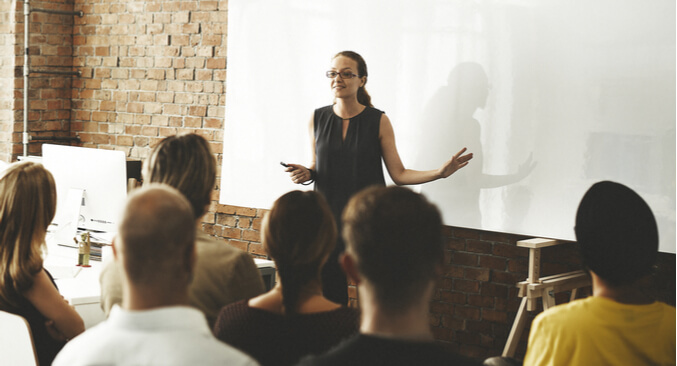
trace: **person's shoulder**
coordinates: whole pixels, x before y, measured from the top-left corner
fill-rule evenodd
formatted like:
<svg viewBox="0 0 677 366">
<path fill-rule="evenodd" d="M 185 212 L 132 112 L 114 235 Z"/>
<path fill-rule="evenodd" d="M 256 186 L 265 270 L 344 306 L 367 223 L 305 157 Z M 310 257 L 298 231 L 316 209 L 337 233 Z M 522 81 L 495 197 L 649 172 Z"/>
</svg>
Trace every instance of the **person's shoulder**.
<svg viewBox="0 0 677 366">
<path fill-rule="evenodd" d="M 332 112 L 333 114 L 333 104 L 329 104 L 331 105 L 328 105 L 315 109 L 315 112 Z"/>
<path fill-rule="evenodd" d="M 256 314 L 248 304 L 248 299 L 244 300 L 241 300 L 227 305 L 221 308 L 218 314 L 216 322 L 214 326 L 216 328 L 231 328 L 246 327 L 253 324 L 252 317 Z"/>
<path fill-rule="evenodd" d="M 546 310 L 536 317 L 555 319 L 560 318 L 567 318 L 576 313 L 584 313 L 590 310 L 591 306 L 594 306 L 594 297 L 587 297 L 589 298 L 579 299 L 563 304 L 552 307 Z"/>
<path fill-rule="evenodd" d="M 305 357 L 298 363 L 298 366 L 320 366 L 359 365 L 358 361 L 360 358 L 359 345 L 361 336 L 359 334 L 345 340 L 324 354 L 320 355 L 313 355 Z"/>
<path fill-rule="evenodd" d="M 94 360 L 104 360 L 108 355 L 108 350 L 116 348 L 111 346 L 111 336 L 108 327 L 108 323 L 104 321 L 87 330 L 66 343 L 55 359 L 53 365 L 57 366 L 66 365 L 83 365 L 88 364 Z"/>
<path fill-rule="evenodd" d="M 656 306 L 662 311 L 664 320 L 661 322 L 671 327 L 673 331 L 672 332 L 674 337 L 674 331 L 677 326 L 676 310 L 674 306 L 661 302 L 656 302 Z"/>
<path fill-rule="evenodd" d="M 331 118 L 334 114 L 333 109 L 333 105 L 329 105 L 315 109 L 313 115 L 313 119 L 315 123 L 322 123 L 325 121 L 329 121 L 333 118 Z"/>
<path fill-rule="evenodd" d="M 226 242 L 210 236 L 202 232 L 198 232 L 195 243 L 196 243 L 196 248 L 198 259 L 199 260 L 224 262 L 236 260 L 240 257 L 245 256 L 249 256 L 247 253 L 237 248 L 230 246 Z"/>
<path fill-rule="evenodd" d="M 376 337 L 362 334 L 358 334 L 346 340 L 328 352 L 323 355 L 306 357 L 299 365 L 304 366 L 372 365 L 377 364 L 400 365 L 408 365 L 418 363 L 428 365 L 449 365 L 462 366 L 479 365 L 479 362 L 469 359 L 445 349 L 441 346 L 433 342 L 413 342 L 404 340 Z"/>
<path fill-rule="evenodd" d="M 674 318 L 676 313 L 676 309 L 674 306 L 667 304 L 663 302 L 657 302 L 658 306 L 660 306 L 666 314 L 670 315 Z"/>
<path fill-rule="evenodd" d="M 535 318 L 532 325 L 532 332 L 537 332 L 553 334 L 575 333 L 603 320 L 595 318 L 598 311 L 596 310 L 597 304 L 593 297 L 576 300 L 550 308 L 539 314 Z"/>
<path fill-rule="evenodd" d="M 333 311 L 335 312 L 336 316 L 344 319 L 348 321 L 352 320 L 353 321 L 357 322 L 359 324 L 360 317 L 361 313 L 359 309 L 347 306 L 342 306 Z"/>
<path fill-rule="evenodd" d="M 204 342 L 201 350 L 195 350 L 202 354 L 206 357 L 202 360 L 193 360 L 184 364 L 216 365 L 231 365 L 244 366 L 259 365 L 256 361 L 246 354 L 232 346 L 220 341 L 215 338 L 209 338 L 209 340 Z"/>
<path fill-rule="evenodd" d="M 238 315 L 250 312 L 251 308 L 248 304 L 249 299 L 245 299 L 226 305 L 221 309 L 221 313 Z"/>
</svg>

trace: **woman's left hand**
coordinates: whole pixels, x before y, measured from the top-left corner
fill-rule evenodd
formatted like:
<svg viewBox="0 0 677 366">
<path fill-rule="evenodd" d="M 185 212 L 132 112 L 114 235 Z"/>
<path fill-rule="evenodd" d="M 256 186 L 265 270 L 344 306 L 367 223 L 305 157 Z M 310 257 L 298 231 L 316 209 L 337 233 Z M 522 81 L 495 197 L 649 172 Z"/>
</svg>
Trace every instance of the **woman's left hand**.
<svg viewBox="0 0 677 366">
<path fill-rule="evenodd" d="M 473 157 L 473 153 L 470 153 L 463 155 L 467 150 L 467 148 L 463 148 L 442 166 L 438 171 L 440 178 L 446 178 L 458 170 L 466 166 Z"/>
</svg>

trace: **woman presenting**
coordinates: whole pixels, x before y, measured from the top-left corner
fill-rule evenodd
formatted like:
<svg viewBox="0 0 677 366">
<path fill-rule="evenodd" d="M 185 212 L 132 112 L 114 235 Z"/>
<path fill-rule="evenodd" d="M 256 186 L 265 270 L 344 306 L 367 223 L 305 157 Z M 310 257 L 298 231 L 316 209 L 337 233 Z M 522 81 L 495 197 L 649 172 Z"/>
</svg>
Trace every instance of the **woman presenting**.
<svg viewBox="0 0 677 366">
<path fill-rule="evenodd" d="M 297 164 L 289 164 L 286 170 L 294 183 L 302 184 L 314 181 L 316 190 L 324 195 L 330 206 L 340 232 L 341 214 L 350 197 L 362 189 L 372 185 L 385 185 L 381 160 L 383 160 L 391 178 L 397 185 L 412 185 L 424 183 L 447 177 L 466 165 L 472 157 L 472 153 L 465 154 L 465 147 L 436 170 L 420 171 L 405 168 L 398 154 L 392 125 L 388 117 L 381 111 L 373 107 L 365 87 L 368 75 L 365 61 L 358 53 L 344 50 L 333 57 L 330 70 L 326 73 L 335 97 L 334 104 L 316 109 L 310 119 L 309 132 L 311 136 L 313 157 L 309 167 Z M 339 235 L 338 243 L 322 272 L 323 289 L 325 297 L 340 304 L 348 304 L 347 281 L 338 263 L 338 256 L 344 251 L 345 247 Z"/>
</svg>

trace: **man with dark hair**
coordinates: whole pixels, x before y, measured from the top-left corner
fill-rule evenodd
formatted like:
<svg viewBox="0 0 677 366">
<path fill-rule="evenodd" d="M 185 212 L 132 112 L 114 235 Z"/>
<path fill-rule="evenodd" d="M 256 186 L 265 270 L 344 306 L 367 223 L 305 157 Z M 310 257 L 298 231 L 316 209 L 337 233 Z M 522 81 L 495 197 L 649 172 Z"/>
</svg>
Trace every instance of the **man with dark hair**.
<svg viewBox="0 0 677 366">
<path fill-rule="evenodd" d="M 304 360 L 303 365 L 469 365 L 470 361 L 445 350 L 434 341 L 429 325 L 429 302 L 434 292 L 436 274 L 442 264 L 443 253 L 441 231 L 442 224 L 438 209 L 421 195 L 402 187 L 373 187 L 360 192 L 351 199 L 343 213 L 343 233 L 347 249 L 341 260 L 341 265 L 348 276 L 357 284 L 362 314 L 360 334 L 346 341 L 325 355 Z"/>
<path fill-rule="evenodd" d="M 176 190 L 166 185 L 152 184 L 132 193 L 128 201 L 113 248 L 116 262 L 120 263 L 122 270 L 123 301 L 121 307 L 115 304 L 108 319 L 69 342 L 57 356 L 53 365 L 256 365 L 255 361 L 239 351 L 219 341 L 213 336 L 203 313 L 189 306 L 189 289 L 196 263 L 194 214 L 189 202 Z"/>
<path fill-rule="evenodd" d="M 658 232 L 655 219 L 648 205 L 637 193 L 625 186 L 614 182 L 605 181 L 594 184 L 587 192 L 580 203 L 576 218 L 575 231 L 583 263 L 592 278 L 593 296 L 555 307 L 538 315 L 532 325 L 524 365 L 675 365 L 676 325 L 675 308 L 650 298 L 641 290 L 640 281 L 650 273 L 658 252 Z"/>
</svg>

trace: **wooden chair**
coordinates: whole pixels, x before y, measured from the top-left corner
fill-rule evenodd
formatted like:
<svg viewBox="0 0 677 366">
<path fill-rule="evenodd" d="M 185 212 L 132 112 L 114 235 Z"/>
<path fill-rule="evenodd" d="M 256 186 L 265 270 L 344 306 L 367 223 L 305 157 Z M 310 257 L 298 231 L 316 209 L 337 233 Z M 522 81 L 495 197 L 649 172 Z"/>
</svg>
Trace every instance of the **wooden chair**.
<svg viewBox="0 0 677 366">
<path fill-rule="evenodd" d="M 10 313 L 4 311 L 0 311 L 0 353 L 2 360 L 2 364 L 22 366 L 26 365 L 34 366 L 38 364 L 30 328 L 27 322 L 23 317 Z"/>
<path fill-rule="evenodd" d="M 571 290 L 570 301 L 575 299 L 579 288 L 591 286 L 591 281 L 588 274 L 582 270 L 574 271 L 540 278 L 540 267 L 541 249 L 562 243 L 558 241 L 550 239 L 535 238 L 516 242 L 517 246 L 529 248 L 529 263 L 527 280 L 519 282 L 517 286 L 519 290 L 518 296 L 523 297 L 521 302 L 502 355 L 504 357 L 513 357 L 514 355 L 527 319 L 526 311 L 536 311 L 536 300 L 541 297 L 544 311 L 555 305 L 555 293 Z"/>
</svg>

